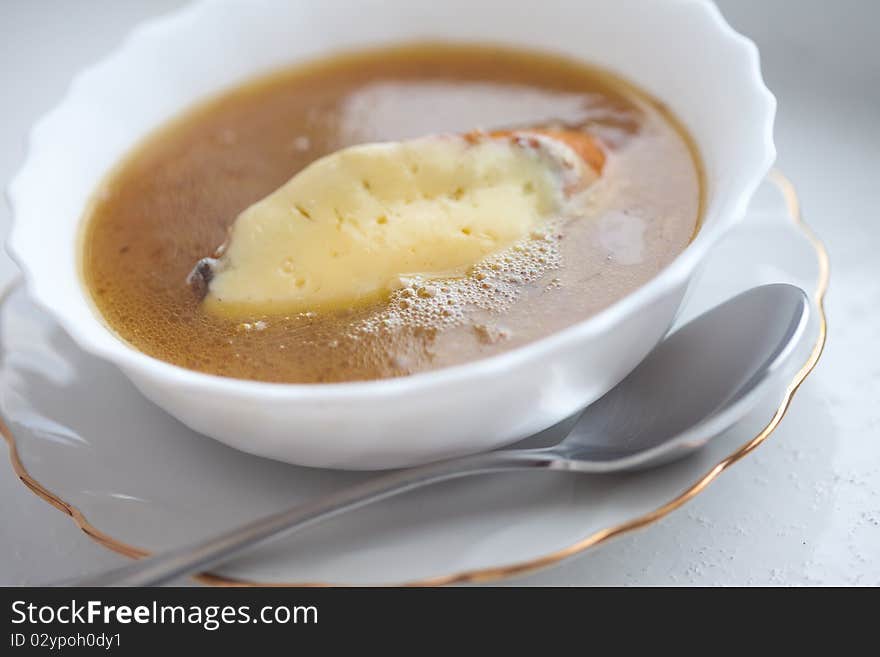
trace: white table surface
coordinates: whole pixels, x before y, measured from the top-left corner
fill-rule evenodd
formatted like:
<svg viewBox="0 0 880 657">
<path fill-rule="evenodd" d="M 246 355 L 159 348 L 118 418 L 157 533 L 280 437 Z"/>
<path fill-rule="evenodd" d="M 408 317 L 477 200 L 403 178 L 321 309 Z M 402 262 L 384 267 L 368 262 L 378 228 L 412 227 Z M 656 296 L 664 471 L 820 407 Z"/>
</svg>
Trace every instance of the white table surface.
<svg viewBox="0 0 880 657">
<path fill-rule="evenodd" d="M 880 584 L 880 250 L 880 42 L 877 38 L 880 4 L 871 0 L 724 0 L 718 3 L 733 25 L 759 43 L 766 79 L 780 100 L 777 136 L 780 166 L 798 187 L 807 219 L 831 251 L 832 276 L 827 305 L 830 335 L 825 355 L 794 401 L 793 407 L 773 437 L 754 454 L 722 475 L 711 487 L 684 508 L 652 526 L 557 567 L 516 581 L 525 584 L 572 585 L 717 585 Z M 29 125 L 59 100 L 73 74 L 110 51 L 136 22 L 183 4 L 177 0 L 0 0 L 0 181 L 4 186 L 22 160 Z M 123 563 L 124 559 L 93 543 L 62 514 L 21 485 L 4 457 L 0 460 L 0 584 L 37 584 L 81 575 Z M 4 254 L 0 255 L 0 282 L 14 276 L 14 266 Z M 0 234 L 10 223 L 9 208 L 0 206 Z"/>
</svg>

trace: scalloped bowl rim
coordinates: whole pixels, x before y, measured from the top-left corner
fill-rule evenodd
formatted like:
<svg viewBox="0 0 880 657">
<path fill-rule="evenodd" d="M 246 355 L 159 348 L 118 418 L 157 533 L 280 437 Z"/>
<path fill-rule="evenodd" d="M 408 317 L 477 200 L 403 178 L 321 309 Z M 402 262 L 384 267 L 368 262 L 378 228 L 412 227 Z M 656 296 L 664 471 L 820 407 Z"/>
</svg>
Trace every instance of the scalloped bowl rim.
<svg viewBox="0 0 880 657">
<path fill-rule="evenodd" d="M 748 59 L 755 102 L 761 105 L 763 122 L 755 131 L 760 134 L 760 158 L 753 163 L 751 176 L 742 183 L 734 203 L 710 230 L 703 226 L 689 246 L 668 265 L 640 287 L 591 317 L 533 342 L 500 354 L 457 365 L 395 378 L 365 381 L 315 384 L 265 382 L 225 377 L 195 371 L 154 358 L 125 343 L 101 319 L 93 307 L 93 321 L 100 323 L 108 339 L 96 340 L 81 326 L 81 318 L 72 318 L 54 309 L 51 294 L 44 293 L 39 275 L 29 267 L 21 241 L 21 207 L 28 180 L 39 173 L 33 165 L 38 148 L 52 148 L 41 136 L 53 122 L 62 120 L 66 107 L 81 91 L 89 79 L 100 76 L 106 67 L 125 55 L 129 48 L 145 40 L 160 38 L 163 33 L 184 27 L 212 3 L 198 2 L 140 24 L 108 55 L 75 76 L 62 100 L 33 126 L 28 135 L 25 160 L 6 190 L 14 221 L 5 248 L 22 271 L 26 286 L 32 298 L 55 318 L 80 347 L 125 369 L 149 371 L 155 377 L 173 379 L 175 383 L 216 393 L 265 399 L 303 398 L 328 399 L 345 397 L 370 398 L 401 391 L 414 392 L 461 381 L 500 376 L 523 363 L 539 360 L 548 353 L 572 347 L 573 343 L 606 331 L 691 276 L 707 252 L 744 214 L 749 201 L 775 160 L 776 153 L 772 134 L 777 101 L 763 81 L 758 50 L 751 40 L 735 31 L 725 20 L 716 6 L 706 0 L 674 0 L 708 13 L 716 33 L 740 50 L 740 56 Z M 86 289 L 81 291 L 91 306 Z"/>
</svg>

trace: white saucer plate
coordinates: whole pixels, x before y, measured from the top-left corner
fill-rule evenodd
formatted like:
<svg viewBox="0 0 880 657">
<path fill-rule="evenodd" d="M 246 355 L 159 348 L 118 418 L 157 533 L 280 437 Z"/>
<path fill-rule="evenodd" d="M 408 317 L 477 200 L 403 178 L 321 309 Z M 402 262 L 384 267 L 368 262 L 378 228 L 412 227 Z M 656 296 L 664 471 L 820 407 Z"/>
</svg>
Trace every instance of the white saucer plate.
<svg viewBox="0 0 880 657">
<path fill-rule="evenodd" d="M 347 585 L 428 584 L 497 580 L 552 565 L 628 531 L 649 525 L 685 503 L 767 438 L 781 421 L 795 391 L 819 360 L 826 337 L 822 302 L 829 275 L 825 250 L 800 219 L 793 190 L 776 172 L 759 190 L 746 220 L 715 247 L 689 293 L 678 324 L 753 285 L 789 281 L 811 294 L 811 318 L 794 363 L 754 412 L 693 457 L 665 467 L 628 475 L 588 476 L 541 472 L 495 475 L 439 485 L 370 506 L 288 538 L 282 538 L 198 579 L 211 584 L 343 584 Z M 147 401 L 116 368 L 79 350 L 53 320 L 30 301 L 20 285 L 10 287 L 0 309 L 0 409 L 15 471 L 30 489 L 72 517 L 76 524 L 98 542 L 132 558 L 177 546 L 361 480 L 371 474 L 303 468 L 250 456 L 193 432 Z M 536 440 L 552 440 L 565 429 L 561 424 Z"/>
</svg>

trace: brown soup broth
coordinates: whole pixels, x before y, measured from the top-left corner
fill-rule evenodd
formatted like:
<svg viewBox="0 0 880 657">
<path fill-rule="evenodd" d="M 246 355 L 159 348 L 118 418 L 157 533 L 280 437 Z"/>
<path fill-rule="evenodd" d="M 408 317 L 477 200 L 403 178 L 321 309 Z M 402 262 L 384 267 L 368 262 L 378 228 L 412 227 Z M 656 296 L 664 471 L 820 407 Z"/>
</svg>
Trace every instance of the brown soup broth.
<svg viewBox="0 0 880 657">
<path fill-rule="evenodd" d="M 619 79 L 571 60 L 532 52 L 492 47 L 428 44 L 342 55 L 272 75 L 235 89 L 192 110 L 148 138 L 109 177 L 96 195 L 82 234 L 82 270 L 85 283 L 104 321 L 124 340 L 149 355 L 190 369 L 232 377 L 278 382 L 337 382 L 392 377 L 463 363 L 518 347 L 589 317 L 645 283 L 686 248 L 699 223 L 702 189 L 698 158 L 687 135 L 661 105 Z M 195 262 L 215 251 L 238 214 L 318 157 L 352 144 L 417 137 L 426 134 L 557 123 L 582 127 L 597 136 L 607 151 L 607 164 L 587 216 L 569 220 L 533 237 L 530 243 L 475 270 L 470 278 L 399 290 L 381 303 L 344 312 L 253 317 L 235 321 L 206 314 L 185 280 Z"/>
</svg>

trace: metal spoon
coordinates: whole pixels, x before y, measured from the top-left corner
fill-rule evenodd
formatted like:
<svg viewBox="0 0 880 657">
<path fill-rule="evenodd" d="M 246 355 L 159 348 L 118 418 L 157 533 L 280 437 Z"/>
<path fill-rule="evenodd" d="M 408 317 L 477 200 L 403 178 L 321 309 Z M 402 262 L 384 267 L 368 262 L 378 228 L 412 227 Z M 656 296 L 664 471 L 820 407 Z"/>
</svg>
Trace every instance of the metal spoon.
<svg viewBox="0 0 880 657">
<path fill-rule="evenodd" d="M 428 484 L 482 473 L 536 469 L 585 473 L 607 473 L 648 467 L 683 457 L 697 449 L 742 418 L 758 400 L 764 387 L 791 355 L 806 325 L 809 304 L 803 290 L 785 283 L 756 287 L 717 306 L 669 336 L 622 382 L 583 412 L 566 438 L 555 446 L 536 449 L 510 449 L 443 461 L 385 474 L 308 503 L 265 517 L 226 533 L 135 562 L 122 568 L 72 583 L 79 586 L 135 586 L 158 585 L 222 562 L 263 541 L 310 526 L 338 514 Z"/>
</svg>

